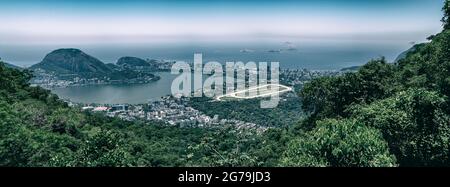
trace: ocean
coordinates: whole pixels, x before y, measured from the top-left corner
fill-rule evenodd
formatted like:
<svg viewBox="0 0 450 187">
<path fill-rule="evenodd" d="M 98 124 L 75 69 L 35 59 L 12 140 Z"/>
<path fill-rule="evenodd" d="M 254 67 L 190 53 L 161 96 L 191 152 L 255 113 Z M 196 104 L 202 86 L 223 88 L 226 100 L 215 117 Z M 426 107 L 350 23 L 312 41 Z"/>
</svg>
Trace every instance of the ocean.
<svg viewBox="0 0 450 187">
<path fill-rule="evenodd" d="M 340 40 L 331 40 L 329 41 L 303 41 L 291 42 L 287 41 L 235 42 L 184 42 L 180 43 L 172 42 L 137 43 L 131 44 L 122 43 L 112 44 L 46 44 L 10 45 L 0 44 L 0 58 L 7 62 L 23 67 L 28 67 L 41 61 L 47 53 L 59 48 L 76 48 L 80 49 L 86 53 L 93 56 L 106 63 L 115 63 L 120 57 L 127 56 L 133 56 L 148 59 L 170 60 L 192 62 L 194 53 L 203 53 L 203 62 L 214 61 L 222 63 L 229 61 L 280 62 L 281 68 L 304 68 L 312 70 L 334 70 L 346 67 L 360 65 L 364 64 L 371 59 L 385 56 L 387 60 L 393 61 L 398 55 L 412 46 L 407 42 L 378 41 Z"/>
</svg>

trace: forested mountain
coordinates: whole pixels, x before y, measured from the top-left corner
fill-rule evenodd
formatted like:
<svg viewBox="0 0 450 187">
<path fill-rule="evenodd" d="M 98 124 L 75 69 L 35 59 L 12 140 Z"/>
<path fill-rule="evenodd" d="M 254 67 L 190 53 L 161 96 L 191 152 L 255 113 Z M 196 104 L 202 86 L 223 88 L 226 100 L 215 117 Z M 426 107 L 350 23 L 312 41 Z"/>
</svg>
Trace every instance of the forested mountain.
<svg viewBox="0 0 450 187">
<path fill-rule="evenodd" d="M 154 81 L 159 79 L 159 77 L 149 72 L 135 72 L 136 68 L 121 68 L 114 64 L 105 64 L 101 61 L 89 55 L 78 49 L 69 48 L 67 49 L 57 49 L 46 55 L 41 62 L 30 67 L 30 69 L 41 74 L 40 70 L 44 70 L 44 74 L 50 73 L 62 79 L 68 79 L 70 80 L 74 78 L 83 79 L 98 79 L 110 81 L 117 81 L 124 82 L 124 80 L 139 79 L 143 82 L 151 80 Z M 135 67 L 141 63 L 149 64 L 147 62 L 141 59 L 136 59 L 133 57 L 126 57 L 119 59 L 119 64 L 126 67 Z"/>
<path fill-rule="evenodd" d="M 445 16 L 443 20 L 444 30 L 440 33 L 429 38 L 431 42 L 417 45 L 395 64 L 389 64 L 383 59 L 374 60 L 363 66 L 356 72 L 337 77 L 327 77 L 314 80 L 305 86 L 301 93 L 304 110 L 310 113 L 310 117 L 298 125 L 306 131 L 286 145 L 287 146 L 280 164 L 286 166 L 392 166 L 450 166 L 450 108 L 449 104 L 450 88 L 450 34 L 448 18 L 449 14 L 449 0 L 444 8 Z"/>
<path fill-rule="evenodd" d="M 35 69 L 39 68 L 44 70 L 58 74 L 76 74 L 82 76 L 92 77 L 99 76 L 104 76 L 114 71 L 109 68 L 109 67 L 99 60 L 89 55 L 78 49 L 71 49 L 58 49 L 53 51 L 46 55 L 40 63 L 34 65 L 29 69 Z"/>
<path fill-rule="evenodd" d="M 268 160 L 275 160 L 270 153 L 259 152 L 260 148 L 265 145 L 261 136 L 250 130 L 246 131 L 238 130 L 226 126 L 219 129 L 185 128 L 174 126 L 169 127 L 161 124 L 139 121 L 129 122 L 95 113 L 83 112 L 79 109 L 69 107 L 55 95 L 46 90 L 39 87 L 30 87 L 28 82 L 32 75 L 26 70 L 19 70 L 5 67 L 4 63 L 0 63 L 0 166 L 247 166 L 263 165 L 255 155 Z M 246 152 L 251 151 L 253 156 L 249 156 Z"/>
<path fill-rule="evenodd" d="M 9 68 L 18 69 L 24 69 L 20 67 L 15 65 L 4 62 L 4 65 Z"/>
<path fill-rule="evenodd" d="M 415 45 L 413 46 L 409 49 L 403 52 L 399 55 L 397 57 L 394 61 L 395 62 L 397 62 L 407 57 L 408 54 L 417 50 L 418 45 Z"/>
<path fill-rule="evenodd" d="M 150 63 L 142 59 L 135 57 L 120 57 L 116 64 L 120 66 L 127 66 L 134 67 L 139 66 L 143 67 L 150 66 Z"/>
</svg>

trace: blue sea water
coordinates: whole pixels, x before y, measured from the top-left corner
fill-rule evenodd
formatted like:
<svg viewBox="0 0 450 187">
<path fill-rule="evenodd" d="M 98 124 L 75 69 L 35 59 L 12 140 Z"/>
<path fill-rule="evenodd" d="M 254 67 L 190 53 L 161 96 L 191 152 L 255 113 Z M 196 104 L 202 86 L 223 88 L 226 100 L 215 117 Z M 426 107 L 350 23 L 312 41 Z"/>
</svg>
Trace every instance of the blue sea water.
<svg viewBox="0 0 450 187">
<path fill-rule="evenodd" d="M 352 66 L 361 65 L 374 58 L 384 56 L 391 61 L 395 59 L 397 55 L 411 47 L 407 42 L 391 42 L 369 41 L 363 42 L 355 40 L 349 40 L 347 41 L 322 41 L 318 42 L 310 41 L 286 42 L 287 41 L 265 42 L 188 42 L 180 43 L 172 42 L 164 43 L 114 44 L 62 44 L 54 45 L 50 44 L 14 45 L 5 45 L 0 43 L 0 58 L 7 62 L 24 67 L 28 67 L 42 60 L 47 53 L 59 48 L 78 48 L 106 63 L 115 63 L 118 58 L 125 56 L 134 56 L 147 59 L 174 60 L 192 62 L 194 53 L 202 53 L 204 62 L 215 61 L 222 63 L 229 61 L 280 62 L 281 68 L 304 68 L 314 70 L 334 70 Z"/>
</svg>

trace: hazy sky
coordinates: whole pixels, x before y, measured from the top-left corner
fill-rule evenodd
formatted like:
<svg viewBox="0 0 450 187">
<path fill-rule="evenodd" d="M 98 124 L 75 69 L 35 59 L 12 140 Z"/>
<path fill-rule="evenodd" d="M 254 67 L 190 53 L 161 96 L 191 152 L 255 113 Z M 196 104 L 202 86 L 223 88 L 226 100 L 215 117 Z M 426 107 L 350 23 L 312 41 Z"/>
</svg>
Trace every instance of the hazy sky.
<svg viewBox="0 0 450 187">
<path fill-rule="evenodd" d="M 223 40 L 229 41 L 245 39 L 278 38 L 282 37 L 293 38 L 357 38 L 369 40 L 393 40 L 398 39 L 416 41 L 440 31 L 441 27 L 440 19 L 442 15 L 441 11 L 443 0 L 326 0 L 270 1 L 214 1 L 210 0 L 186 1 L 121 1 L 89 0 L 65 1 L 47 0 L 23 1 L 19 0 L 9 1 L 0 0 L 0 44 L 47 43 L 118 42 L 136 42 L 162 40 L 183 40 L 190 39 Z"/>
</svg>

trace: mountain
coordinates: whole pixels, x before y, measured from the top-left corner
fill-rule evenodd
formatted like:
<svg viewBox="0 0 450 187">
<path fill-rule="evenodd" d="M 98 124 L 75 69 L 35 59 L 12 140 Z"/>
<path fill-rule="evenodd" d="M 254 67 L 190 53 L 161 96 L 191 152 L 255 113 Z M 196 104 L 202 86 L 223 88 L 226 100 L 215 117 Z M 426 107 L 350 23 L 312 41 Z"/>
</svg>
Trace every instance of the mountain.
<svg viewBox="0 0 450 187">
<path fill-rule="evenodd" d="M 153 66 L 157 66 L 159 62 L 159 61 L 155 59 L 150 59 L 152 60 L 147 60 L 150 65 Z"/>
<path fill-rule="evenodd" d="M 346 67 L 341 69 L 340 71 L 346 71 L 347 72 L 348 71 L 353 72 L 359 70 L 361 66 L 353 66 L 349 67 Z"/>
<path fill-rule="evenodd" d="M 143 70 L 151 69 L 151 65 L 144 60 L 133 57 L 124 57 L 118 60 L 123 66 L 119 66 L 111 63 L 106 64 L 78 49 L 67 48 L 65 49 L 57 49 L 46 55 L 40 63 L 33 65 L 30 69 L 34 71 L 34 77 L 32 81 L 36 84 L 43 84 L 42 86 L 69 85 L 90 84 L 101 84 L 138 83 L 146 83 L 159 80 L 159 77 L 148 71 L 140 71 Z M 135 65 L 142 65 L 142 60 L 147 66 L 145 67 Z"/>
<path fill-rule="evenodd" d="M 143 67 L 150 66 L 150 64 L 146 61 L 140 58 L 135 57 L 131 57 L 127 56 L 128 57 L 122 57 L 118 60 L 116 64 L 119 66 L 137 67 Z"/>
<path fill-rule="evenodd" d="M 108 66 L 110 69 L 115 70 L 119 69 L 119 68 L 116 64 L 112 63 L 107 63 L 106 66 Z"/>
<path fill-rule="evenodd" d="M 106 75 L 112 72 L 113 70 L 99 60 L 89 55 L 78 49 L 69 48 L 65 49 L 57 49 L 46 55 L 40 63 L 34 65 L 29 69 L 42 69 L 46 71 L 53 72 L 59 75 L 66 74 L 76 74 L 81 76 L 94 77 Z"/>
<path fill-rule="evenodd" d="M 399 54 L 396 59 L 395 59 L 393 63 L 397 63 L 399 60 L 404 59 L 406 58 L 409 53 L 414 53 L 419 47 L 425 45 L 423 44 L 418 44 Z M 354 72 L 360 69 L 362 67 L 360 66 L 352 66 L 350 67 L 346 67 L 341 69 L 340 71 L 350 72 Z"/>
<path fill-rule="evenodd" d="M 2 63 L 7 67 L 8 67 L 8 68 L 19 69 L 19 70 L 24 69 L 20 67 L 15 65 L 4 62 L 2 62 L 0 61 Z"/>
<path fill-rule="evenodd" d="M 408 53 L 413 52 L 415 52 L 419 46 L 425 45 L 423 44 L 418 44 L 416 45 L 415 45 L 407 50 L 398 55 L 394 62 L 397 62 L 402 59 L 406 58 Z"/>
<path fill-rule="evenodd" d="M 139 58 L 135 57 L 131 57 L 127 56 L 128 57 L 122 57 L 117 61 L 116 65 L 121 68 L 124 69 L 128 69 L 138 71 L 156 71 L 158 68 L 158 61 L 154 60 L 146 60 Z"/>
</svg>

